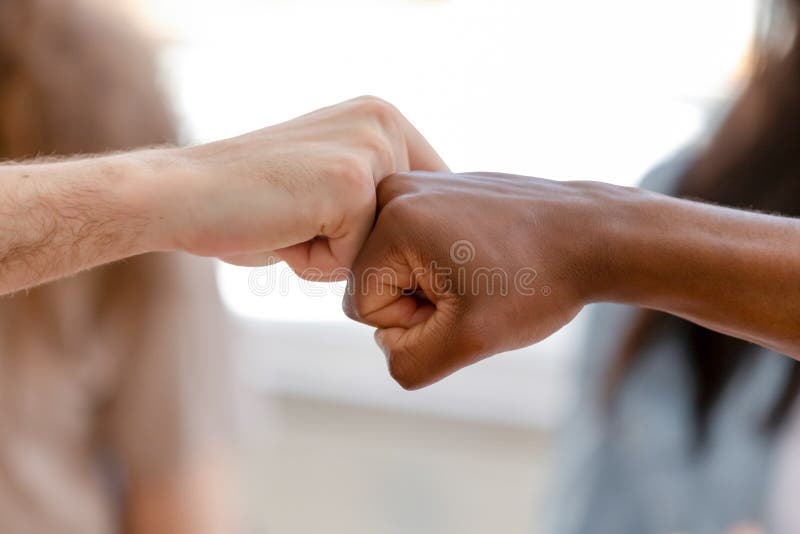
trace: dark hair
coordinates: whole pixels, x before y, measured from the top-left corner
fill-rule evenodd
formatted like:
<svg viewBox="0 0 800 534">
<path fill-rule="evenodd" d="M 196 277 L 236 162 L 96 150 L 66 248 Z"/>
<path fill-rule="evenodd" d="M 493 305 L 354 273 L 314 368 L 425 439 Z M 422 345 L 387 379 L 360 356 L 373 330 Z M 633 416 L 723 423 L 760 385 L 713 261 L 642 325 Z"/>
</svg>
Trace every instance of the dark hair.
<svg viewBox="0 0 800 534">
<path fill-rule="evenodd" d="M 752 79 L 711 141 L 678 180 L 677 196 L 724 205 L 800 217 L 800 41 L 796 34 L 800 24 L 800 0 L 787 0 L 783 3 L 770 6 L 770 29 L 762 46 Z M 647 351 L 642 350 L 667 328 L 681 336 L 687 346 L 686 357 L 692 376 L 695 437 L 696 446 L 702 447 L 706 441 L 711 414 L 722 393 L 736 372 L 753 359 L 756 348 L 748 342 L 721 334 L 682 319 L 657 311 L 642 311 L 635 320 L 611 369 L 608 382 L 608 394 L 613 395 L 629 372 Z M 764 420 L 764 431 L 773 432 L 780 428 L 800 391 L 800 363 L 793 361 L 782 391 Z"/>
</svg>

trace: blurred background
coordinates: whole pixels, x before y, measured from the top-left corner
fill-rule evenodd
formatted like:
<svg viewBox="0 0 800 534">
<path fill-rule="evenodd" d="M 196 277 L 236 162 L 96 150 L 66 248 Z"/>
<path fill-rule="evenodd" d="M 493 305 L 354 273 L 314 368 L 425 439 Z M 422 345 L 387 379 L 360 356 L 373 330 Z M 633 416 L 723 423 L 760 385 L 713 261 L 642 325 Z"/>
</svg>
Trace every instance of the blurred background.
<svg viewBox="0 0 800 534">
<path fill-rule="evenodd" d="M 396 104 L 430 141 L 455 171 L 492 170 L 561 179 L 580 178 L 634 185 L 653 164 L 702 132 L 710 116 L 730 99 L 747 69 L 756 11 L 753 0 L 596 1 L 506 0 L 374 0 L 370 1 L 250 0 L 128 0 L 126 6 L 160 43 L 160 62 L 186 141 L 203 142 L 255 129 L 361 94 L 375 94 Z M 349 323 L 338 308 L 342 288 L 301 283 L 279 264 L 269 272 L 218 265 L 219 294 L 235 319 L 238 378 L 249 394 L 248 416 L 260 432 L 247 436 L 246 480 L 249 516 L 257 532 L 437 533 L 536 532 L 536 510 L 547 474 L 553 432 L 564 419 L 575 391 L 573 362 L 583 343 L 583 317 L 541 345 L 485 361 L 421 392 L 405 393 L 389 379 L 381 353 L 373 344 L 370 329 Z"/>
<path fill-rule="evenodd" d="M 420 130 L 455 171 L 499 171 L 558 179 L 592 179 L 633 186 L 653 165 L 702 134 L 736 96 L 751 68 L 757 0 L 673 0 L 666 2 L 631 0 L 315 0 L 120 0 L 114 3 L 156 48 L 160 81 L 177 116 L 178 138 L 186 144 L 210 141 L 256 129 L 362 94 L 375 94 L 395 104 Z M 256 270 L 216 264 L 217 289 L 232 323 L 231 352 L 243 435 L 237 456 L 248 533 L 438 534 L 538 533 L 557 431 L 567 423 L 580 391 L 577 363 L 595 338 L 588 339 L 585 313 L 558 334 L 536 346 L 486 360 L 420 392 L 404 392 L 390 379 L 370 329 L 347 321 L 339 308 L 343 286 L 302 283 L 281 265 Z M 168 377 L 155 367 L 127 394 L 141 421 L 114 410 L 112 419 L 145 442 L 170 425 L 201 426 L 195 413 L 217 404 L 213 365 L 192 360 L 194 350 L 219 355 L 201 340 L 216 337 L 217 322 L 193 317 L 206 305 L 193 296 L 202 292 L 202 282 L 180 277 L 188 283 L 171 320 L 184 322 L 174 336 L 200 339 L 171 353 L 185 352 Z M 137 453 L 126 461 L 130 472 L 164 473 L 165 455 Z M 173 391 L 172 379 L 186 388 L 164 405 L 153 391 Z M 148 333 L 172 327 L 148 307 L 154 319 Z M 178 414 L 171 423 L 159 423 L 152 413 L 173 410 Z M 159 491 L 149 491 L 144 510 L 158 510 Z M 101 145 L 114 148 L 152 142 L 140 138 Z M 99 151 L 85 145 L 57 149 L 63 153 Z M 57 152 L 35 146 L 19 154 Z M 131 280 L 131 273 L 119 272 L 112 280 Z M 6 453 L 11 468 L 23 462 Z M 172 345 L 157 336 L 154 347 Z"/>
</svg>

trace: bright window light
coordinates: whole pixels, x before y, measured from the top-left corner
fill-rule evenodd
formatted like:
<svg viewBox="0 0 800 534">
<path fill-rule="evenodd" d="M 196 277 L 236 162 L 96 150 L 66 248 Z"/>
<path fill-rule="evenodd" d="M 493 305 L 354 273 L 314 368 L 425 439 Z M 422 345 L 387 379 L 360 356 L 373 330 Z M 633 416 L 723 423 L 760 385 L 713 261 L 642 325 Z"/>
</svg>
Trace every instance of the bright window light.
<svg viewBox="0 0 800 534">
<path fill-rule="evenodd" d="M 199 142 L 230 136 L 292 118 L 316 108 L 364 94 L 374 94 L 395 103 L 423 133 L 455 171 L 498 171 L 561 179 L 593 179 L 633 185 L 655 163 L 702 132 L 710 114 L 720 109 L 745 70 L 755 13 L 755 0 L 672 0 L 664 3 L 635 0 L 314 0 L 126 0 L 138 4 L 169 44 L 164 53 L 165 72 L 189 140 Z M 242 319 L 239 346 L 252 366 L 247 375 L 272 392 L 321 396 L 348 402 L 528 424 L 551 424 L 565 404 L 569 358 L 581 338 L 579 320 L 536 347 L 489 360 L 414 395 L 403 395 L 389 379 L 369 329 L 346 322 L 340 307 L 342 287 L 299 283 L 285 265 L 256 270 L 224 266 L 219 267 L 220 290 L 226 305 Z"/>
<path fill-rule="evenodd" d="M 189 137 L 198 141 L 232 135 L 290 118 L 316 108 L 362 94 L 375 94 L 394 102 L 430 140 L 455 171 L 490 170 L 557 178 L 599 179 L 631 185 L 660 158 L 701 131 L 710 105 L 724 95 L 749 46 L 755 8 L 752 0 L 676 0 L 671 2 L 502 0 L 400 1 L 359 2 L 234 0 L 226 3 L 222 17 L 218 1 L 168 0 L 148 3 L 148 10 L 173 29 L 175 40 L 165 56 Z M 336 298 L 316 298 L 311 308 L 295 283 L 287 294 L 254 298 L 247 285 L 249 270 L 221 268 L 221 291 L 234 311 L 253 317 L 301 321 L 334 320 L 342 318 Z"/>
</svg>

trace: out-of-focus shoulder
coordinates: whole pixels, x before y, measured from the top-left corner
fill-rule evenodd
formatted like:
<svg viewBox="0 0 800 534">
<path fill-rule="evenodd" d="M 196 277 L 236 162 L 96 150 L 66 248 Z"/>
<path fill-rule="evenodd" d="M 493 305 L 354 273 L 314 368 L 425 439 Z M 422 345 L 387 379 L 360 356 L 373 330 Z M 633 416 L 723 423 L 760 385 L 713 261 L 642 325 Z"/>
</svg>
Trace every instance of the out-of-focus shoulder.
<svg viewBox="0 0 800 534">
<path fill-rule="evenodd" d="M 693 163 L 699 155 L 700 149 L 697 145 L 693 144 L 682 148 L 665 159 L 654 167 L 644 175 L 640 182 L 639 186 L 644 189 L 663 194 L 670 195 L 674 194 L 677 189 L 679 180 Z"/>
</svg>

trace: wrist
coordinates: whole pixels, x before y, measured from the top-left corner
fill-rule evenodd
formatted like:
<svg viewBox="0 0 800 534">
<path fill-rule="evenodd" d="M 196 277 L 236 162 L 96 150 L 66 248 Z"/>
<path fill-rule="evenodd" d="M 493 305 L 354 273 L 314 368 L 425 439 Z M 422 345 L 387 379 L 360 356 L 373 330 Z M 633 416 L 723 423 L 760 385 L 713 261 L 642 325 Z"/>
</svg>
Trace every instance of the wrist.
<svg viewBox="0 0 800 534">
<path fill-rule="evenodd" d="M 583 261 L 581 272 L 585 273 L 581 292 L 586 303 L 599 302 L 631 302 L 636 300 L 636 295 L 645 290 L 641 285 L 649 279 L 644 272 L 648 267 L 642 260 L 646 258 L 648 243 L 657 238 L 657 229 L 661 223 L 659 214 L 663 208 L 661 203 L 672 199 L 642 189 L 616 186 L 598 182 L 581 183 L 587 202 L 583 203 L 581 222 L 583 228 L 578 230 L 581 236 L 580 256 Z"/>
<path fill-rule="evenodd" d="M 123 217 L 138 221 L 140 230 L 135 245 L 138 253 L 177 250 L 176 244 L 179 231 L 175 215 L 180 197 L 172 193 L 180 193 L 180 184 L 181 176 L 189 173 L 188 166 L 181 164 L 180 149 L 166 148 L 145 150 L 109 157 L 107 174 L 121 177 L 117 195 L 122 207 Z"/>
<path fill-rule="evenodd" d="M 317 187 L 309 181 L 310 169 L 295 169 L 296 157 L 273 153 L 271 142 L 257 138 L 261 131 L 238 137 L 190 147 L 164 150 L 147 155 L 149 173 L 156 175 L 159 183 L 150 188 L 158 194 L 149 204 L 154 207 L 161 225 L 155 237 L 162 250 L 179 250 L 197 255 L 223 257 L 283 248 L 314 238 L 321 226 L 313 223 L 324 211 L 316 200 L 324 197 L 320 191 L 325 184 L 323 179 Z"/>
</svg>

